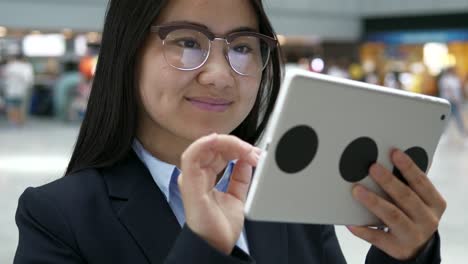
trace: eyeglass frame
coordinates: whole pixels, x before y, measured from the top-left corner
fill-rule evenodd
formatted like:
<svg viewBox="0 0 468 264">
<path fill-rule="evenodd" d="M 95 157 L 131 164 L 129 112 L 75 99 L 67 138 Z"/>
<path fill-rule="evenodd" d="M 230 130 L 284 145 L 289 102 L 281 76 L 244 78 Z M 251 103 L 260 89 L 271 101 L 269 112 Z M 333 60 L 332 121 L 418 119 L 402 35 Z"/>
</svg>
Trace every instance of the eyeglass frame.
<svg viewBox="0 0 468 264">
<path fill-rule="evenodd" d="M 212 32 L 207 28 L 201 25 L 192 24 L 183 22 L 175 22 L 173 23 L 169 23 L 158 25 L 154 25 L 150 27 L 150 31 L 157 34 L 162 41 L 165 46 L 165 40 L 170 33 L 176 30 L 181 29 L 189 29 L 197 31 L 201 33 L 207 37 L 209 41 L 209 46 L 208 53 L 203 62 L 196 67 L 188 69 L 180 68 L 175 66 L 168 62 L 165 53 L 164 54 L 165 59 L 168 64 L 173 67 L 180 70 L 185 71 L 191 71 L 196 70 L 204 66 L 209 57 L 211 53 L 211 45 L 214 40 L 223 40 L 228 47 L 232 41 L 238 37 L 243 36 L 252 36 L 257 37 L 265 41 L 269 49 L 268 56 L 261 70 L 257 71 L 261 72 L 265 69 L 268 64 L 270 59 L 271 53 L 277 47 L 278 43 L 277 37 L 272 37 L 253 31 L 243 31 L 233 32 L 226 35 L 217 35 Z M 233 67 L 229 58 L 228 54 L 224 51 L 224 55 L 228 62 L 232 70 L 233 70 L 240 75 L 245 76 L 249 76 L 249 74 L 245 74 L 240 72 Z"/>
</svg>

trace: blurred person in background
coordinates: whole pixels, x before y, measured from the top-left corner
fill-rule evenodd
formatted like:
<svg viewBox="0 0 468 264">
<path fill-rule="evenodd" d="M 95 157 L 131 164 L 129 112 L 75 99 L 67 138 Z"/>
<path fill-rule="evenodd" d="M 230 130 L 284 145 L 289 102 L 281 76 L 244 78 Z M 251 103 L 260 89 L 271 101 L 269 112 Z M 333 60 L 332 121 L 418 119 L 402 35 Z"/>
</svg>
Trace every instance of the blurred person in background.
<svg viewBox="0 0 468 264">
<path fill-rule="evenodd" d="M 402 84 L 400 78 L 400 72 L 391 70 L 393 71 L 390 71 L 385 74 L 383 85 L 390 88 L 398 89 L 402 89 Z"/>
<path fill-rule="evenodd" d="M 337 63 L 334 59 L 330 59 L 329 61 L 329 65 L 326 73 L 331 76 L 342 78 L 349 79 L 350 77 L 348 70 L 348 68 L 346 64 L 346 60 L 344 58 L 340 58 L 338 62 Z"/>
<path fill-rule="evenodd" d="M 5 100 L 4 96 L 5 86 L 4 69 L 6 64 L 6 61 L 1 58 L 0 59 L 0 114 L 3 114 L 5 111 Z"/>
<path fill-rule="evenodd" d="M 456 72 L 454 67 L 450 67 L 441 72 L 438 82 L 439 92 L 441 97 L 447 100 L 451 103 L 451 112 L 452 116 L 455 121 L 459 132 L 462 137 L 465 138 L 468 136 L 465 125 L 462 111 L 463 111 L 464 96 L 463 93 L 462 83 Z"/>
<path fill-rule="evenodd" d="M 299 58 L 297 62 L 297 66 L 302 69 L 310 71 L 311 69 L 310 59 L 305 57 L 300 57 L 302 58 Z"/>
<path fill-rule="evenodd" d="M 463 90 L 464 98 L 468 98 L 468 72 L 465 76 L 463 84 Z"/>
<path fill-rule="evenodd" d="M 14 263 L 158 263 L 175 264 L 198 263 L 229 264 L 312 263 L 345 264 L 345 260 L 332 225 L 311 225 L 249 221 L 244 218 L 244 208 L 253 170 L 262 151 L 255 146 L 266 127 L 281 86 L 283 65 L 276 37 L 260 0 L 182 0 L 160 1 L 110 0 L 107 11 L 99 59 L 88 106 L 65 177 L 40 187 L 28 188 L 20 197 L 16 217 L 19 233 L 19 241 Z M 403 184 L 388 170 L 375 163 L 371 168 L 372 178 L 391 196 L 392 202 L 357 184 L 352 191 L 353 197 L 390 227 L 388 231 L 362 227 L 348 227 L 353 234 L 373 244 L 368 254 L 366 263 L 406 263 L 433 264 L 440 263 L 440 239 L 437 231 L 439 221 L 445 209 L 444 199 L 424 174 L 406 154 L 396 150 L 390 155 L 393 162 L 410 184 Z"/>
<path fill-rule="evenodd" d="M 5 88 L 4 93 L 5 97 L 6 109 L 9 122 L 13 125 L 23 125 L 26 119 L 26 111 L 29 104 L 28 100 L 34 80 L 34 71 L 31 63 L 27 62 L 22 55 L 16 55 L 8 61 L 4 69 L 4 80 Z"/>
<path fill-rule="evenodd" d="M 78 85 L 82 82 L 83 78 L 82 74 L 78 70 L 78 64 L 73 61 L 68 61 L 64 63 L 64 69 L 58 80 L 56 81 L 54 89 L 54 113 L 56 117 L 60 120 L 65 121 L 69 121 L 68 115 L 70 106 L 74 95 L 77 89 Z"/>
<path fill-rule="evenodd" d="M 365 73 L 363 81 L 367 83 L 372 84 L 378 85 L 380 84 L 378 75 L 377 73 L 372 71 L 373 72 L 369 72 Z"/>
<path fill-rule="evenodd" d="M 91 91 L 97 63 L 98 60 L 96 56 L 88 55 L 82 57 L 79 63 L 78 67 L 82 77 L 80 81 L 72 91 L 70 104 L 68 106 L 66 116 L 69 121 L 82 121 L 87 108 L 89 97 Z"/>
<path fill-rule="evenodd" d="M 70 104 L 67 110 L 67 117 L 69 121 L 82 121 L 84 117 L 87 108 L 89 97 L 91 91 L 93 80 L 93 76 L 84 76 L 72 92 Z"/>
<path fill-rule="evenodd" d="M 378 85 L 380 84 L 379 79 L 379 77 L 377 73 L 375 64 L 373 61 L 367 60 L 365 62 L 364 60 L 363 66 L 362 66 L 364 74 L 364 78 L 363 81 L 367 83 Z"/>
</svg>

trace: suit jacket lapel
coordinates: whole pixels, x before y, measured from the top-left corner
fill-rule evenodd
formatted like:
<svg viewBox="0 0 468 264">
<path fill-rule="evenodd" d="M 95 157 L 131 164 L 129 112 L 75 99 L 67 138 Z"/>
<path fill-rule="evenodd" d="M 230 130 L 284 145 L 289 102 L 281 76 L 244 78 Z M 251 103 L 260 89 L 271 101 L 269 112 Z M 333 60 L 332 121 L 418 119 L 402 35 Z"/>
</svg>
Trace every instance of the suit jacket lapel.
<svg viewBox="0 0 468 264">
<path fill-rule="evenodd" d="M 162 263 L 170 250 L 181 229 L 179 224 L 164 196 L 155 183 L 149 172 L 132 150 L 128 157 L 121 163 L 103 170 L 104 177 L 108 186 L 108 191 L 121 223 L 125 226 L 142 250 L 150 263 Z"/>
<path fill-rule="evenodd" d="M 285 224 L 252 221 L 246 220 L 245 223 L 245 227 L 251 256 L 260 264 L 267 263 L 288 263 L 288 258 L 287 254 L 288 250 L 287 233 L 287 229 Z"/>
<path fill-rule="evenodd" d="M 142 250 L 150 263 L 162 263 L 172 247 L 181 229 L 164 195 L 159 189 L 152 178 L 150 173 L 132 150 L 126 159 L 116 165 L 101 170 L 103 174 L 113 206 L 121 222 L 125 226 Z M 245 226 L 250 254 L 259 263 L 287 263 L 287 232 L 286 225 L 272 223 L 251 221 L 245 220 Z"/>
</svg>

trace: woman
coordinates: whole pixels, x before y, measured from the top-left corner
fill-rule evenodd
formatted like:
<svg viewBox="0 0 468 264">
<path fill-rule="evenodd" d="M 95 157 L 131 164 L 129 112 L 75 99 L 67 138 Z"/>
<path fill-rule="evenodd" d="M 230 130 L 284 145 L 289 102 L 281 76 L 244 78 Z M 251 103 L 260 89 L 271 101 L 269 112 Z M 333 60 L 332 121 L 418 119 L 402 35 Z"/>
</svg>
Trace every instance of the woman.
<svg viewBox="0 0 468 264">
<path fill-rule="evenodd" d="M 280 54 L 273 32 L 260 1 L 196 0 L 147 1 L 113 0 L 109 4 L 104 31 L 100 58 L 86 115 L 65 177 L 42 187 L 27 189 L 20 199 L 17 216 L 20 238 L 14 263 L 254 263 L 345 263 L 333 226 L 250 222 L 244 221 L 243 208 L 252 172 L 257 163 L 259 150 L 253 146 L 263 131 L 279 90 L 281 69 Z M 415 191 L 392 179 L 390 172 L 376 173 L 381 167 L 375 164 L 371 171 L 376 181 L 395 198 L 396 204 L 388 203 L 362 188 L 355 188 L 357 198 L 391 227 L 389 232 L 359 227 L 349 227 L 354 234 L 374 244 L 367 259 L 368 263 L 436 263 L 440 261 L 437 225 L 445 207 L 444 201 L 426 178 L 405 155 L 398 165 Z M 394 152 L 396 159 L 402 152 Z"/>
</svg>

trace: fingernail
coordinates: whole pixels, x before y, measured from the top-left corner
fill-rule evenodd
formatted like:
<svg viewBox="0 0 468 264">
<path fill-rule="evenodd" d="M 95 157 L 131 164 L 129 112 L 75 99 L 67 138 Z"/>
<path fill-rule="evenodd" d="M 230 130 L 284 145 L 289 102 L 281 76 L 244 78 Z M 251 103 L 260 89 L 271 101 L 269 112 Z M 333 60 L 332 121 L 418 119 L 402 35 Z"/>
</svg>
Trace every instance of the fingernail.
<svg viewBox="0 0 468 264">
<path fill-rule="evenodd" d="M 214 132 L 206 136 L 209 138 L 213 138 L 218 135 L 216 134 L 218 133 Z"/>
<path fill-rule="evenodd" d="M 376 163 L 371 167 L 371 173 L 373 176 L 380 177 L 383 173 L 383 169 L 381 165 Z"/>
<path fill-rule="evenodd" d="M 364 187 L 357 185 L 359 186 L 354 187 L 354 193 L 356 197 L 360 200 L 365 200 L 367 197 L 367 190 L 364 189 Z"/>
<path fill-rule="evenodd" d="M 254 150 L 258 155 L 262 154 L 262 149 L 261 149 L 257 147 L 255 147 Z"/>
<path fill-rule="evenodd" d="M 258 162 L 259 158 L 258 152 L 257 154 L 255 151 L 251 151 L 253 152 L 249 152 L 251 153 L 249 154 L 253 161 Z"/>
<path fill-rule="evenodd" d="M 400 165 L 404 165 L 406 161 L 407 161 L 404 153 L 400 150 L 396 150 L 394 154 L 394 158 L 396 163 Z"/>
<path fill-rule="evenodd" d="M 207 134 L 206 139 L 208 143 L 212 143 L 216 140 L 217 136 L 217 133 L 212 133 L 208 135 Z"/>
</svg>

